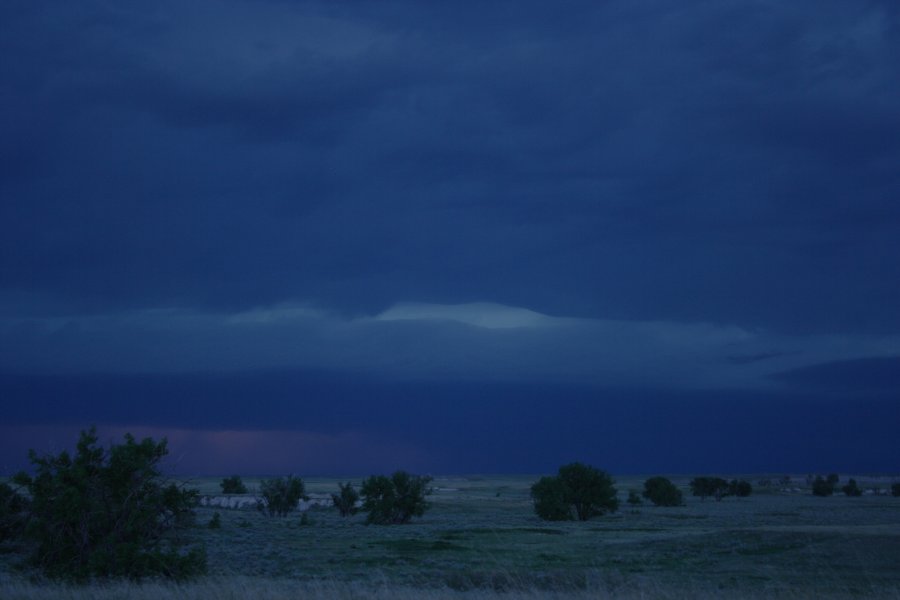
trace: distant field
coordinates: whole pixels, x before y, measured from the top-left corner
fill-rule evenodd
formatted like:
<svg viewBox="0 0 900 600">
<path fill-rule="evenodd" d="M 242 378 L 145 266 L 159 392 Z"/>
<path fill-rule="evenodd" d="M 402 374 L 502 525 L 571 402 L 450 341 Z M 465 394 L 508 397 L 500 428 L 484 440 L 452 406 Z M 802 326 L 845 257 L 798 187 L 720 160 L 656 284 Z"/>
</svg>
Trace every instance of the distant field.
<svg viewBox="0 0 900 600">
<path fill-rule="evenodd" d="M 509 590 L 542 598 L 559 592 L 582 597 L 842 597 L 851 596 L 900 598 L 900 498 L 880 496 L 818 498 L 808 494 L 757 490 L 750 498 L 701 501 L 688 495 L 687 478 L 673 480 L 685 487 L 686 507 L 660 508 L 644 505 L 634 512 L 624 502 L 628 490 L 640 490 L 644 478 L 620 478 L 617 484 L 623 504 L 619 512 L 583 523 L 551 523 L 540 521 L 533 513 L 528 489 L 536 477 L 436 477 L 431 509 L 423 518 L 405 526 L 365 526 L 363 514 L 343 520 L 334 509 L 312 508 L 308 513 L 309 525 L 302 525 L 298 512 L 284 519 L 266 517 L 254 510 L 219 510 L 222 529 L 205 528 L 216 508 L 199 508 L 196 536 L 207 545 L 210 578 L 183 588 L 157 586 L 147 597 L 223 597 L 220 587 L 247 590 L 257 585 L 256 598 L 323 597 L 420 597 L 426 589 L 432 597 L 469 597 Z M 35 598 L 61 594 L 59 589 L 27 585 L 11 572 L 12 555 L 4 554 L 0 594 L 2 598 Z M 94 588 L 72 598 L 139 597 L 141 589 Z M 337 479 L 308 479 L 306 492 L 320 496 L 336 490 Z M 192 481 L 204 494 L 217 494 L 219 478 Z M 888 486 L 884 480 L 871 480 L 868 485 Z M 259 481 L 247 477 L 245 481 L 252 489 Z"/>
</svg>

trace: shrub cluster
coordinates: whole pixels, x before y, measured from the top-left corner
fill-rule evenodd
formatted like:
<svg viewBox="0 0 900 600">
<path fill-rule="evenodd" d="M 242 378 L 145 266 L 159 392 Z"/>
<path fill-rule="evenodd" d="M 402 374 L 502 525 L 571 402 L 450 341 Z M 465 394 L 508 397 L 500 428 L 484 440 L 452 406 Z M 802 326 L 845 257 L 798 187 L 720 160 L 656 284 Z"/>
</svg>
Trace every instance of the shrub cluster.
<svg viewBox="0 0 900 600">
<path fill-rule="evenodd" d="M 661 476 L 656 476 L 650 478 L 645 481 L 644 486 L 643 496 L 651 501 L 655 506 L 673 507 L 684 505 L 682 493 L 669 479 Z"/>
<path fill-rule="evenodd" d="M 285 517 L 289 513 L 297 508 L 300 499 L 308 499 L 305 495 L 305 487 L 302 479 L 290 475 L 290 476 L 260 481 L 260 497 L 257 502 L 257 509 L 271 516 Z"/>
<path fill-rule="evenodd" d="M 857 483 L 855 479 L 850 478 L 847 484 L 841 488 L 843 492 L 846 496 L 853 497 L 858 497 L 862 495 L 862 489 L 859 488 Z"/>
<path fill-rule="evenodd" d="M 748 481 L 734 479 L 729 482 L 720 477 L 695 477 L 689 484 L 693 495 L 701 497 L 701 501 L 712 495 L 719 502 L 725 497 L 729 496 L 746 497 L 752 495 L 752 486 Z"/>
<path fill-rule="evenodd" d="M 361 489 L 364 510 L 368 511 L 367 524 L 400 524 L 407 523 L 415 516 L 421 516 L 429 507 L 425 497 L 433 492 L 428 485 L 433 479 L 428 476 L 411 475 L 404 471 L 397 471 L 389 477 L 382 475 L 372 476 L 363 481 Z"/>
<path fill-rule="evenodd" d="M 637 509 L 642 503 L 641 497 L 633 490 L 630 490 L 627 499 L 627 503 L 631 506 L 634 511 L 638 510 Z"/>
<path fill-rule="evenodd" d="M 238 475 L 233 475 L 223 479 L 220 485 L 223 494 L 246 494 L 249 490 Z"/>
<path fill-rule="evenodd" d="M 812 484 L 812 493 L 817 496 L 824 497 L 833 495 L 838 482 L 839 482 L 839 476 L 833 473 L 824 478 L 820 475 L 816 476 Z"/>
<path fill-rule="evenodd" d="M 341 516 L 346 517 L 353 515 L 357 512 L 357 504 L 359 500 L 359 495 L 350 482 L 345 484 L 341 483 L 338 484 L 339 489 L 339 493 L 331 495 L 333 505 L 338 509 Z"/>
<path fill-rule="evenodd" d="M 618 507 L 617 493 L 612 479 L 607 473 L 590 466 L 576 462 L 560 467 L 556 476 L 544 476 L 530 488 L 536 514 L 544 520 L 571 520 L 575 518 L 582 521 L 587 520 L 593 516 L 616 511 Z"/>
</svg>

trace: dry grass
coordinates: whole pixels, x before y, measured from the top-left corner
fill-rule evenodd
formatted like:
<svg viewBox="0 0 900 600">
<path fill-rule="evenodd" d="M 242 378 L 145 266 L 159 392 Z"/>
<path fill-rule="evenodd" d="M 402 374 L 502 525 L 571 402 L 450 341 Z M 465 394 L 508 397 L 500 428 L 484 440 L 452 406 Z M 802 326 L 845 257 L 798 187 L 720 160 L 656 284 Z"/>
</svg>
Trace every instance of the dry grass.
<svg viewBox="0 0 900 600">
<path fill-rule="evenodd" d="M 837 599 L 865 597 L 900 599 L 900 589 L 884 589 L 870 595 L 849 589 L 837 589 L 824 593 L 820 589 L 814 593 L 796 589 L 775 589 L 750 593 L 719 589 L 701 584 L 678 588 L 662 588 L 658 584 L 633 582 L 614 589 L 603 588 L 572 591 L 554 591 L 531 589 L 499 590 L 488 589 L 454 590 L 447 588 L 420 588 L 393 584 L 387 581 L 375 583 L 321 581 L 305 582 L 262 578 L 233 577 L 229 578 L 211 578 L 187 584 L 177 584 L 162 582 L 136 583 L 121 582 L 78 587 L 47 583 L 32 583 L 10 578 L 0 579 L 0 598 L 7 600 L 183 600 L 352 600 L 509 600 L 518 599 L 543 600 L 626 600 L 649 599 L 674 600 L 726 598 L 746 599 L 799 600 L 808 598 Z"/>
</svg>

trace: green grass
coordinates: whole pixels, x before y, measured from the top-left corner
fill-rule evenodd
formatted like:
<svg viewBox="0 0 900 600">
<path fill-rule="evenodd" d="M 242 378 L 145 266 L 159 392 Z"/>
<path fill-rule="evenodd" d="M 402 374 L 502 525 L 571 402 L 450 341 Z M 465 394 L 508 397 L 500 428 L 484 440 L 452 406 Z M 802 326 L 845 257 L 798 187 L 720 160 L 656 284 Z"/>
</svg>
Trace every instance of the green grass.
<svg viewBox="0 0 900 600">
<path fill-rule="evenodd" d="M 193 535 L 207 547 L 209 567 L 209 586 L 235 577 L 242 582 L 272 582 L 273 588 L 299 586 L 308 591 L 329 588 L 338 596 L 350 590 L 377 589 L 424 590 L 454 598 L 455 590 L 514 590 L 518 593 L 549 594 L 556 591 L 587 597 L 616 597 L 617 590 L 627 597 L 815 597 L 900 597 L 900 499 L 882 496 L 814 498 L 808 495 L 759 494 L 747 498 L 703 501 L 686 495 L 686 506 L 665 508 L 643 505 L 633 512 L 630 508 L 586 522 L 541 522 L 532 511 L 528 488 L 537 477 L 435 478 L 431 509 L 421 518 L 402 526 L 366 526 L 364 514 L 342 519 L 334 509 L 314 508 L 309 511 L 310 525 L 302 526 L 298 512 L 284 519 L 266 517 L 257 511 L 201 508 Z M 25 585 L 12 568 L 17 556 L 8 550 L 0 557 L 0 598 L 14 598 L 11 585 Z M 307 479 L 308 493 L 326 494 L 337 490 L 337 479 Z M 640 489 L 642 478 L 621 480 L 617 485 L 623 502 L 629 489 Z M 219 479 L 194 481 L 203 492 L 217 494 Z M 205 528 L 215 510 L 220 513 L 222 529 Z M 251 489 L 259 479 L 243 478 Z"/>
</svg>

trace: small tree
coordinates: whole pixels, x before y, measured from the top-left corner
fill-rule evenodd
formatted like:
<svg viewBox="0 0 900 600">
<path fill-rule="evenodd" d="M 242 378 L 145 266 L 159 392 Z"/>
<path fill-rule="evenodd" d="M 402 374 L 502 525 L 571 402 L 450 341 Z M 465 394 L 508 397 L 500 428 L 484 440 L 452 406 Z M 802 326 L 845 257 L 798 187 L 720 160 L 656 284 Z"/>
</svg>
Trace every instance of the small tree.
<svg viewBox="0 0 900 600">
<path fill-rule="evenodd" d="M 335 493 L 331 494 L 333 505 L 337 507 L 342 517 L 347 517 L 357 513 L 357 503 L 359 499 L 359 495 L 350 482 L 345 484 L 339 483 L 339 493 Z"/>
<path fill-rule="evenodd" d="M 654 505 L 668 507 L 679 506 L 683 504 L 683 499 L 681 491 L 667 478 L 659 476 L 649 478 L 645 481 L 644 486 L 643 496 L 651 501 Z"/>
<path fill-rule="evenodd" d="M 820 476 L 816 476 L 812 484 L 812 493 L 817 496 L 824 497 L 833 495 L 834 491 L 834 484 L 831 480 L 831 476 L 827 480 Z"/>
<path fill-rule="evenodd" d="M 862 490 L 858 486 L 856 480 L 852 478 L 850 478 L 847 484 L 842 487 L 842 490 L 846 496 L 853 497 L 858 497 L 862 495 Z"/>
<path fill-rule="evenodd" d="M 249 491 L 238 475 L 233 475 L 223 479 L 220 484 L 223 494 L 245 494 Z"/>
<path fill-rule="evenodd" d="M 363 481 L 361 489 L 364 510 L 368 511 L 367 524 L 406 524 L 415 516 L 422 516 L 430 506 L 424 498 L 433 492 L 428 486 L 432 479 L 428 476 L 411 475 L 404 471 L 397 471 L 389 477 L 382 475 L 370 477 Z"/>
<path fill-rule="evenodd" d="M 291 475 L 290 476 L 267 480 L 262 480 L 260 484 L 260 498 L 257 502 L 257 508 L 270 516 L 284 517 L 296 508 L 301 499 L 306 499 L 303 481 Z"/>
<path fill-rule="evenodd" d="M 157 443 L 148 437 L 139 443 L 128 433 L 124 444 L 111 446 L 108 450 L 97 446 L 98 436 L 93 428 L 81 434 L 74 457 L 65 451 L 57 456 L 39 457 L 33 450 L 29 453 L 36 475 L 18 474 L 15 481 L 27 487 L 31 499 L 30 518 L 26 535 L 36 543 L 31 562 L 51 577 L 81 580 L 91 577 L 121 577 L 136 578 L 158 575 L 179 579 L 205 572 L 206 558 L 201 548 L 183 552 L 184 541 L 179 535 L 193 524 L 198 492 L 181 488 L 164 480 L 159 469 L 159 462 L 167 454 L 166 439 Z"/>
<path fill-rule="evenodd" d="M 542 478 L 532 486 L 531 493 L 537 515 L 546 520 L 568 520 L 574 517 L 584 522 L 593 516 L 615 511 L 618 507 L 617 493 L 610 476 L 605 472 L 581 463 L 575 462 L 559 468 L 557 476 Z"/>
</svg>

